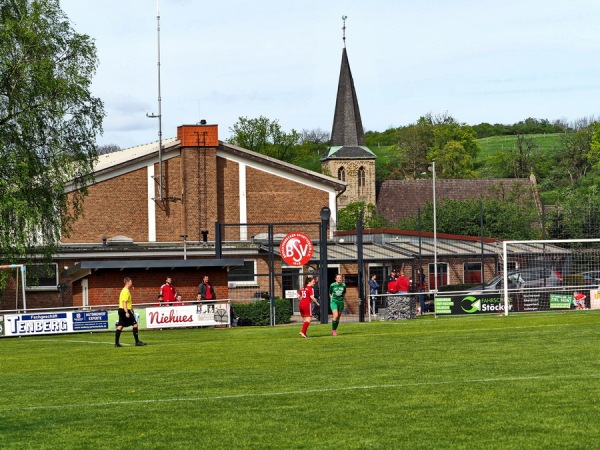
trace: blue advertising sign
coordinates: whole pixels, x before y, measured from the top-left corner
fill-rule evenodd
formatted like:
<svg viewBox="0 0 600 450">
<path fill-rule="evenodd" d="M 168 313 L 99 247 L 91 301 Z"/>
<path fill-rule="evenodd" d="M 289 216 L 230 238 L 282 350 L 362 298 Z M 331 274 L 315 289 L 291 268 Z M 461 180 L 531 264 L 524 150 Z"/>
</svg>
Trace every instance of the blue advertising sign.
<svg viewBox="0 0 600 450">
<path fill-rule="evenodd" d="M 90 312 L 74 312 L 72 317 L 73 323 L 73 331 L 83 331 L 103 329 L 108 329 L 108 311 L 92 311 Z"/>
</svg>

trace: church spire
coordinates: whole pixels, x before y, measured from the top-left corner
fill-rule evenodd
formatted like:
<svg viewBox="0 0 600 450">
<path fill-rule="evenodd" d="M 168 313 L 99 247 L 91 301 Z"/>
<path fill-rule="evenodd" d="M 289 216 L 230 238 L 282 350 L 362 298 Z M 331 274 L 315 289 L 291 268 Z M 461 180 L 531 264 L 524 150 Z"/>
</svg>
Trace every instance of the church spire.
<svg viewBox="0 0 600 450">
<path fill-rule="evenodd" d="M 347 183 L 347 189 L 337 197 L 336 204 L 337 208 L 342 208 L 353 202 L 362 202 L 375 205 L 376 201 L 375 162 L 376 156 L 366 145 L 363 127 L 356 93 L 348 59 L 346 47 L 346 22 L 347 16 L 342 16 L 343 22 L 343 50 L 331 138 L 331 146 L 328 151 L 321 159 L 323 173 L 327 174 Z"/>
<path fill-rule="evenodd" d="M 366 147 L 364 133 L 356 92 L 347 54 L 346 45 L 346 23 L 347 16 L 342 16 L 343 22 L 343 41 L 344 45 L 342 53 L 342 57 L 336 102 L 331 137 L 331 148 L 325 158 L 334 157 L 333 154 L 341 150 L 347 150 L 352 149 L 353 156 L 360 157 L 368 156 L 375 157 Z"/>
</svg>

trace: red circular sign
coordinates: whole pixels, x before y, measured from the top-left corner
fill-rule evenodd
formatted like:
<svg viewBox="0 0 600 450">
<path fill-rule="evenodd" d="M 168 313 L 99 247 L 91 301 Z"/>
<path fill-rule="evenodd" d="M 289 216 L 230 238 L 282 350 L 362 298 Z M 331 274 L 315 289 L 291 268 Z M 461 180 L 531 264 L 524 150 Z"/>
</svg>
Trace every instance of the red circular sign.
<svg viewBox="0 0 600 450">
<path fill-rule="evenodd" d="M 300 232 L 292 232 L 285 236 L 281 242 L 280 247 L 280 254 L 284 262 L 293 266 L 303 266 L 310 260 L 314 252 L 313 244 L 309 237 Z"/>
</svg>

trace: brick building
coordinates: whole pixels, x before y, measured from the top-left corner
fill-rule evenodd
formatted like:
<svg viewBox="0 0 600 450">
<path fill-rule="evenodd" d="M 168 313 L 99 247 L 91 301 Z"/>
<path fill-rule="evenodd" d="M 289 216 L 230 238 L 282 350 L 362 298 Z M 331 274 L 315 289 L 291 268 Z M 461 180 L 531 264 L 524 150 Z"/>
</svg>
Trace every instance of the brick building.
<svg viewBox="0 0 600 450">
<path fill-rule="evenodd" d="M 326 206 L 332 211 L 330 229 L 334 230 L 336 219 L 336 197 L 346 189 L 346 183 L 218 140 L 218 125 L 199 124 L 179 126 L 176 138 L 165 140 L 161 149 L 154 143 L 100 156 L 95 169 L 95 183 L 89 187 L 83 210 L 68 236 L 63 236 L 59 254 L 55 258 L 56 279 L 27 294 L 27 307 L 115 305 L 125 276 L 133 277 L 135 284 L 135 302 L 146 303 L 154 301 L 166 274 L 172 274 L 176 286 L 186 299 L 194 299 L 202 276 L 207 273 L 215 284 L 218 298 L 229 298 L 229 274 L 241 270 L 259 274 L 264 254 L 253 238 L 267 231 L 266 223 L 299 222 L 318 222 L 321 209 Z M 228 224 L 221 238 L 225 244 L 222 255 L 215 255 L 215 223 Z M 2 309 L 11 309 L 12 297 L 9 288 Z M 299 227 L 291 225 L 275 230 L 279 234 L 294 231 Z M 318 239 L 318 228 L 307 228 L 314 239 Z M 253 291 L 260 290 L 260 282 L 239 285 L 252 285 Z"/>
</svg>

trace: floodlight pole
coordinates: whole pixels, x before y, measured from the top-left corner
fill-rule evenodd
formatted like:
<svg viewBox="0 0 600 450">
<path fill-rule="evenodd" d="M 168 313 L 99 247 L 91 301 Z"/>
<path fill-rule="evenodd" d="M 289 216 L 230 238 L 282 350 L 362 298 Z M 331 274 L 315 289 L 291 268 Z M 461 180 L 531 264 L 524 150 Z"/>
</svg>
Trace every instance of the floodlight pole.
<svg viewBox="0 0 600 450">
<path fill-rule="evenodd" d="M 327 275 L 327 225 L 331 216 L 331 211 L 329 207 L 323 207 L 320 212 L 320 217 L 321 221 L 320 228 L 320 238 L 319 249 L 320 253 L 319 270 L 319 284 L 321 305 L 320 308 L 320 314 L 321 324 L 328 324 L 329 289 Z"/>
<path fill-rule="evenodd" d="M 433 184 L 433 223 L 434 255 L 434 289 L 436 293 L 438 289 L 438 277 L 437 254 L 437 226 L 436 203 L 436 176 L 435 161 L 432 162 Z"/>
</svg>

